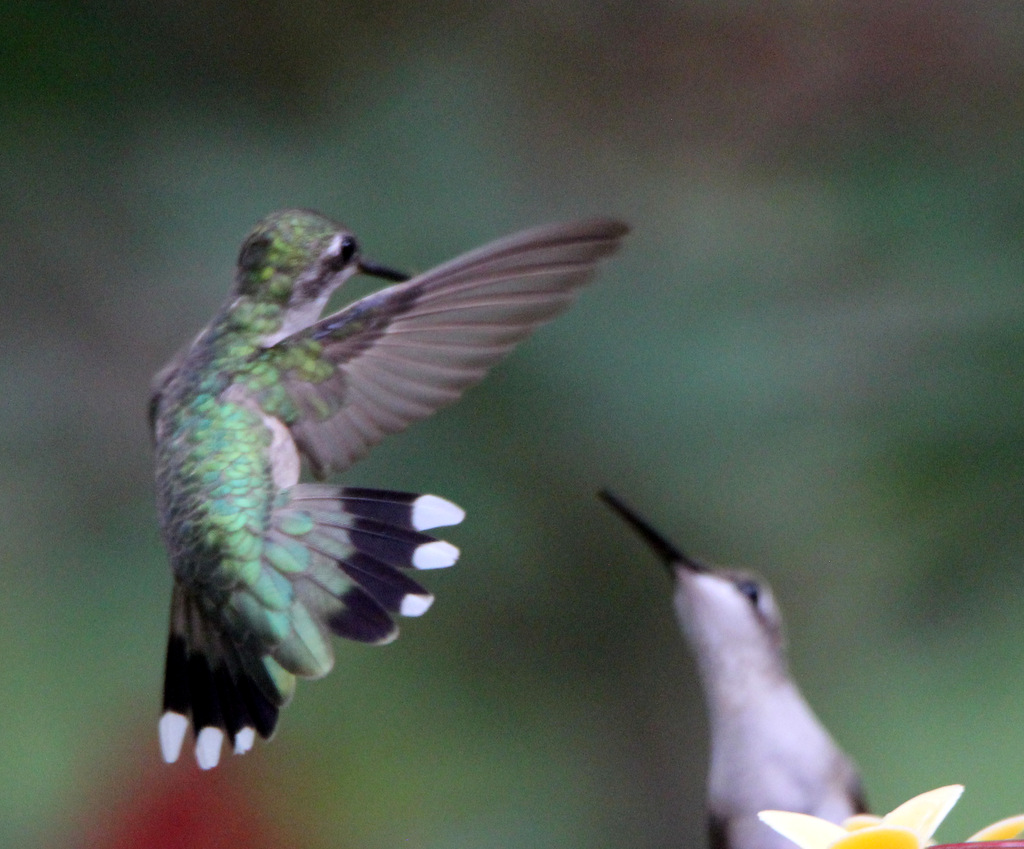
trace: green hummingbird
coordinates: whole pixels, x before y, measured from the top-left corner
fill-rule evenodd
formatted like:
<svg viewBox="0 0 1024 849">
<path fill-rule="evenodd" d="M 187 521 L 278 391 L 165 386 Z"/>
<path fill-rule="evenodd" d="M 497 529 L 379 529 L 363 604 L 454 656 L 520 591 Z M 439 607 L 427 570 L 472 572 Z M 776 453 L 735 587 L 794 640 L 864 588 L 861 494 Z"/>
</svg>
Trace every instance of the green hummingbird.
<svg viewBox="0 0 1024 849">
<path fill-rule="evenodd" d="M 231 294 L 208 326 L 155 377 L 149 411 L 155 446 L 157 507 L 174 579 L 159 739 L 165 761 L 176 761 L 190 724 L 194 732 L 196 760 L 203 770 L 217 765 L 225 736 L 239 755 L 252 748 L 256 734 L 269 739 L 299 677 L 322 678 L 334 665 L 330 634 L 372 644 L 386 644 L 398 635 L 391 615 L 419 616 L 429 608 L 434 597 L 407 572 L 451 566 L 459 549 L 423 532 L 462 521 L 464 510 L 434 495 L 299 482 L 303 458 L 315 479 L 347 468 L 387 435 L 453 402 L 534 329 L 568 308 L 601 259 L 615 252 L 628 227 L 611 219 L 594 219 L 535 228 L 496 241 L 413 278 L 364 259 L 351 232 L 317 212 L 287 209 L 259 222 L 242 244 Z M 319 317 L 332 293 L 357 272 L 394 282 L 326 317 Z"/>
</svg>

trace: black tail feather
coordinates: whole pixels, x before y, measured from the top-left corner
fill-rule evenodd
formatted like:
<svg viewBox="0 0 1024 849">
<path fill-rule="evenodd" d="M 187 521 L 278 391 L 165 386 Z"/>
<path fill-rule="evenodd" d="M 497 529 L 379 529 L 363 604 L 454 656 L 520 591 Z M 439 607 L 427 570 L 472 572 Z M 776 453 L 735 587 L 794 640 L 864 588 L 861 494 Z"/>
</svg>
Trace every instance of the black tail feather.
<svg viewBox="0 0 1024 849">
<path fill-rule="evenodd" d="M 343 571 L 369 593 L 380 606 L 392 613 L 402 612 L 403 601 L 410 595 L 425 599 L 433 598 L 428 590 L 402 572 L 362 552 L 357 553 L 339 563 Z"/>
<path fill-rule="evenodd" d="M 327 623 L 331 630 L 339 636 L 361 642 L 376 644 L 383 644 L 391 641 L 398 636 L 398 628 L 384 609 L 373 599 L 371 595 L 358 586 L 352 586 L 344 594 L 342 608 L 327 619 Z"/>
</svg>

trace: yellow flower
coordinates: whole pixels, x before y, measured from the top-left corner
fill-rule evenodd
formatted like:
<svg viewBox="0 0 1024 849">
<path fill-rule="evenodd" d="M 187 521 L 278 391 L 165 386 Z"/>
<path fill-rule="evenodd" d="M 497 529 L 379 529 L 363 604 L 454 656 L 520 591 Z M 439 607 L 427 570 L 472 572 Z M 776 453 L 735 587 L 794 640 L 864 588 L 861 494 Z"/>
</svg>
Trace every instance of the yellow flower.
<svg viewBox="0 0 1024 849">
<path fill-rule="evenodd" d="M 764 811 L 759 814 L 760 819 L 803 849 L 923 849 L 931 844 L 932 835 L 963 793 L 963 786 L 951 785 L 916 796 L 882 817 L 863 814 L 852 817 L 840 825 L 810 815 L 779 811 Z M 1002 840 L 1012 838 L 1024 830 L 1024 814 L 1002 820 L 976 833 L 967 842 Z"/>
</svg>

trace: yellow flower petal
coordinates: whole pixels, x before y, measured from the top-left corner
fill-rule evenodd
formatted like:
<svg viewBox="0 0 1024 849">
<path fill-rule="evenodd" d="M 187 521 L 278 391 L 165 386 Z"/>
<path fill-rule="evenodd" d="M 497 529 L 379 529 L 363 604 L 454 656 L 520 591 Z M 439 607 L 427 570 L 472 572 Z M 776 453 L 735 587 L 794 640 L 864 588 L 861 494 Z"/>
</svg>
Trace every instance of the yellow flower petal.
<svg viewBox="0 0 1024 849">
<path fill-rule="evenodd" d="M 865 813 L 853 815 L 842 822 L 841 826 L 848 831 L 855 831 L 867 827 L 880 824 L 882 821 L 882 817 L 876 815 Z"/>
<path fill-rule="evenodd" d="M 783 836 L 791 840 L 803 849 L 826 849 L 837 841 L 847 836 L 847 831 L 838 825 L 817 817 L 799 813 L 769 810 L 760 812 L 758 815 L 761 820 Z M 919 849 L 915 843 L 913 849 Z"/>
<path fill-rule="evenodd" d="M 897 826 L 884 824 L 869 826 L 850 832 L 844 837 L 832 844 L 831 849 L 921 849 L 921 842 L 914 831 L 904 826 Z"/>
<path fill-rule="evenodd" d="M 950 785 L 921 794 L 907 801 L 883 817 L 883 823 L 887 825 L 895 825 L 907 827 L 917 834 L 922 843 L 930 839 L 939 825 L 959 799 L 964 789 L 962 785 Z"/>
<path fill-rule="evenodd" d="M 990 825 L 968 838 L 965 842 L 972 842 L 1002 840 L 1007 840 L 1018 836 L 1024 829 L 1024 815 L 1016 815 L 999 821 Z"/>
</svg>

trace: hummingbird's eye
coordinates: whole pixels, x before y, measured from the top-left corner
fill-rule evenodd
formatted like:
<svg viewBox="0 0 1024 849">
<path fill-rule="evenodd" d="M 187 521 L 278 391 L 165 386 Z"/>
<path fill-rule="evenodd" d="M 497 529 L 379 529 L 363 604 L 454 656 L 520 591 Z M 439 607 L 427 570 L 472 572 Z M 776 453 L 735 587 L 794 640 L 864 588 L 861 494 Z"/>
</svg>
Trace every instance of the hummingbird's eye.
<svg viewBox="0 0 1024 849">
<path fill-rule="evenodd" d="M 345 235 L 341 240 L 337 254 L 327 259 L 326 264 L 327 268 L 332 272 L 337 272 L 343 269 L 351 260 L 357 250 L 357 244 L 354 238 L 349 235 Z"/>
<path fill-rule="evenodd" d="M 351 260 L 357 249 L 357 245 L 355 239 L 350 236 L 345 236 L 342 241 L 341 251 L 340 256 L 345 264 Z"/>
<path fill-rule="evenodd" d="M 753 605 L 757 606 L 760 596 L 760 587 L 755 581 L 748 579 L 739 581 L 736 585 L 737 589 L 750 600 Z"/>
</svg>

